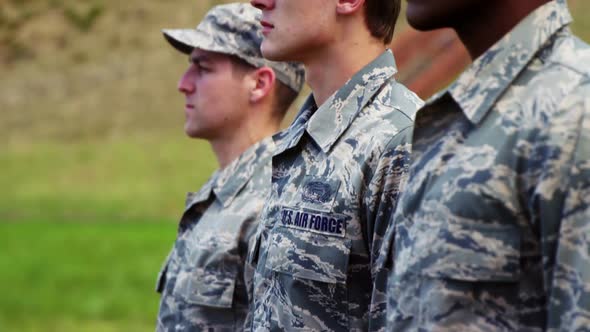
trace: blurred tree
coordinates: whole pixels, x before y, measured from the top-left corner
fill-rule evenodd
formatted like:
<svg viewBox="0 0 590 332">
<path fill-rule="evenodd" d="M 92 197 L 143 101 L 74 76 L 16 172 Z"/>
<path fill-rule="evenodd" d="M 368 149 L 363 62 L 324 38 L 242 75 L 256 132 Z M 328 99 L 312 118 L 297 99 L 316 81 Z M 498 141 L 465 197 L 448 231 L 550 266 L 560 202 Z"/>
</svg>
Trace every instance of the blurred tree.
<svg viewBox="0 0 590 332">
<path fill-rule="evenodd" d="M 84 11 L 80 11 L 76 10 L 72 7 L 66 7 L 64 10 L 64 15 L 69 22 L 75 27 L 79 30 L 83 32 L 88 32 L 94 25 L 99 17 L 103 14 L 104 10 L 104 6 L 99 4 L 92 4 L 88 9 Z"/>
</svg>

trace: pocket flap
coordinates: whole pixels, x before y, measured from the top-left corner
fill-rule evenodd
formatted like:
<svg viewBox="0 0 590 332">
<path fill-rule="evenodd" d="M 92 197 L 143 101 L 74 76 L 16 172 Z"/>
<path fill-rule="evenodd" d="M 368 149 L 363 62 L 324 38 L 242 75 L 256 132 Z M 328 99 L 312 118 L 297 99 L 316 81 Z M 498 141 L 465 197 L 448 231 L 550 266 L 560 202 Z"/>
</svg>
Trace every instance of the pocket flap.
<svg viewBox="0 0 590 332">
<path fill-rule="evenodd" d="M 194 304 L 212 307 L 224 308 L 228 308 L 232 307 L 234 288 L 235 290 L 236 273 L 223 272 L 210 269 L 196 268 L 189 271 L 180 271 L 177 277 L 176 285 L 173 292 L 177 296 L 182 298 L 189 303 Z"/>
<path fill-rule="evenodd" d="M 468 281 L 486 281 L 507 282 L 519 280 L 520 274 L 520 231 L 516 226 L 506 225 L 478 225 L 474 226 L 450 224 L 436 229 L 423 227 L 416 233 L 412 250 L 411 268 L 415 273 L 436 278 L 445 278 Z"/>
<path fill-rule="evenodd" d="M 301 231 L 279 226 L 275 228 L 271 234 L 271 240 L 266 263 L 266 267 L 274 271 L 289 274 L 296 278 L 308 279 L 328 283 L 346 283 L 350 249 L 350 240 L 319 235 L 314 233 Z"/>
</svg>

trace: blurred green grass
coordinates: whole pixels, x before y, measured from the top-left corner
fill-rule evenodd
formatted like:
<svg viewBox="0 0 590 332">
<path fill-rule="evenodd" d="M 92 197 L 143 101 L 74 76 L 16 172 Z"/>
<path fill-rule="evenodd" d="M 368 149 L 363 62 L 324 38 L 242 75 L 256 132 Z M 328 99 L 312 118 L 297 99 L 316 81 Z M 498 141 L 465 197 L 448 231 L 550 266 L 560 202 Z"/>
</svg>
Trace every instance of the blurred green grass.
<svg viewBox="0 0 590 332">
<path fill-rule="evenodd" d="M 0 163 L 2 167 L 0 186 L 11 189 L 0 191 L 0 221 L 34 221 L 38 220 L 87 222 L 100 221 L 116 221 L 120 222 L 176 220 L 183 206 L 187 191 L 196 191 L 209 176 L 216 163 L 208 144 L 183 138 L 181 134 L 160 137 L 154 136 L 137 136 L 124 139 L 65 143 L 53 142 L 11 144 L 0 150 Z"/>
<path fill-rule="evenodd" d="M 102 223 L 58 223 L 40 222 L 18 223 L 0 223 L 2 238 L 0 242 L 0 282 L 2 289 L 0 300 L 0 331 L 148 331 L 154 328 L 158 297 L 154 290 L 156 274 L 174 239 L 175 229 L 169 225 L 160 223 L 122 224 L 106 221 Z"/>
<path fill-rule="evenodd" d="M 130 0 L 124 2 L 60 0 L 6 0 L 0 7 L 0 184 L 0 280 L 3 292 L 0 298 L 0 331 L 153 331 L 158 298 L 153 289 L 158 268 L 171 246 L 186 192 L 197 190 L 217 165 L 207 143 L 186 139 L 183 133 L 182 97 L 175 89 L 176 81 L 186 64 L 186 59 L 168 46 L 159 32 L 160 27 L 192 27 L 202 16 L 204 10 L 217 1 L 184 0 L 152 1 Z M 590 41 L 590 1 L 577 0 L 574 14 L 576 21 L 573 28 L 585 41 Z M 99 6 L 101 14 L 92 22 L 84 21 L 84 14 Z M 12 58 L 4 58 L 9 45 L 14 53 Z M 74 26 L 66 15 L 81 17 L 74 19 Z"/>
</svg>

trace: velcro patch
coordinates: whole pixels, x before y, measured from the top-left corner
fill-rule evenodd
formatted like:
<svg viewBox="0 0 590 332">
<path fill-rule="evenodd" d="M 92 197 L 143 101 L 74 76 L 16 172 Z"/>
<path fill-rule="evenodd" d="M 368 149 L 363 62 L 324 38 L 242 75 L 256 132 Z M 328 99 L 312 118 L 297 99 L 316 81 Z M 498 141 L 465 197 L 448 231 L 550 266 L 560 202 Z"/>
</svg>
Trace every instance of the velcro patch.
<svg viewBox="0 0 590 332">
<path fill-rule="evenodd" d="M 306 210 L 294 209 L 286 207 L 283 207 L 280 215 L 281 220 L 281 224 L 285 227 L 331 236 L 334 236 L 344 238 L 346 234 L 346 216 L 337 214 Z"/>
<path fill-rule="evenodd" d="M 299 189 L 299 194 L 294 203 L 304 208 L 316 211 L 330 212 L 333 204 L 337 196 L 340 185 L 340 179 L 323 178 L 307 175 L 304 179 L 303 184 Z"/>
</svg>

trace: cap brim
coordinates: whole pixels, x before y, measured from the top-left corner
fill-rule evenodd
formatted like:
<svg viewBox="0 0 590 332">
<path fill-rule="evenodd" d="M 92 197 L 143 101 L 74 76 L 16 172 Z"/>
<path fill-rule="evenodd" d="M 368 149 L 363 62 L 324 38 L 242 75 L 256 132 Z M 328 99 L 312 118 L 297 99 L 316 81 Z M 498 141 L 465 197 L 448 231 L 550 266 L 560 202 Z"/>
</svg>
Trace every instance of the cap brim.
<svg viewBox="0 0 590 332">
<path fill-rule="evenodd" d="M 193 29 L 163 29 L 162 32 L 165 38 L 169 44 L 179 51 L 186 54 L 190 54 L 194 48 L 208 49 L 204 46 L 211 44 L 211 40 L 208 36 L 200 31 Z"/>
</svg>

